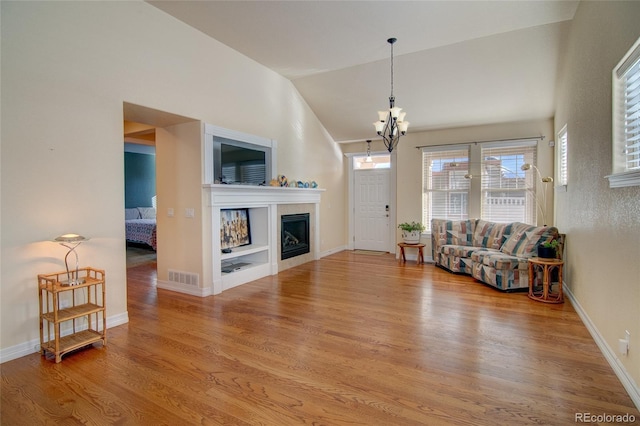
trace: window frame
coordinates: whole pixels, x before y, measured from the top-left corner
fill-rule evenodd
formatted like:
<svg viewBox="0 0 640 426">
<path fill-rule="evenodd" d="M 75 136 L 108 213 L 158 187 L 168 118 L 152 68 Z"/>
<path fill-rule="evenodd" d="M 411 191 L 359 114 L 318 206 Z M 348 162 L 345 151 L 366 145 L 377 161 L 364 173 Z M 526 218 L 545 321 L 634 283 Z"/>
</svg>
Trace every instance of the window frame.
<svg viewBox="0 0 640 426">
<path fill-rule="evenodd" d="M 558 133 L 556 138 L 557 150 L 556 156 L 557 160 L 556 176 L 557 176 L 557 184 L 555 191 L 566 192 L 568 184 L 569 175 L 568 160 L 568 127 L 566 123 Z"/>
<path fill-rule="evenodd" d="M 539 205 L 540 201 L 537 196 L 538 186 L 537 172 L 533 169 L 525 171 L 520 168 L 523 164 L 528 163 L 537 167 L 537 141 L 527 141 L 515 140 L 506 142 L 487 143 L 480 147 L 482 169 L 487 171 L 491 162 L 499 161 L 499 176 L 491 176 L 486 173 L 481 175 L 480 211 L 482 220 L 507 223 L 518 221 L 525 223 L 538 224 L 538 208 L 544 208 Z M 510 202 L 494 204 L 488 200 L 497 200 L 501 198 L 515 200 L 522 198 L 524 202 L 523 214 L 524 216 L 521 220 L 497 218 L 498 212 L 489 213 L 490 206 L 499 205 L 507 206 L 502 209 L 507 217 L 514 213 L 508 206 L 515 206 L 519 204 Z M 505 194 L 501 197 L 489 196 L 488 193 L 500 192 Z M 510 169 L 502 164 L 507 161 L 515 162 Z M 499 160 L 489 160 L 488 157 L 494 157 L 499 156 Z M 506 195 L 522 193 L 522 197 Z M 506 173 L 514 176 L 505 176 Z M 496 183 L 500 185 L 491 185 Z"/>
<path fill-rule="evenodd" d="M 455 196 L 462 193 L 466 194 L 466 202 L 460 203 L 460 213 L 450 219 L 455 220 L 463 220 L 468 219 L 468 210 L 471 187 L 470 181 L 464 177 L 469 173 L 470 154 L 470 145 L 454 145 L 422 148 L 422 221 L 425 226 L 425 233 L 431 233 L 431 220 L 433 217 L 433 210 L 426 205 L 432 205 L 433 194 L 449 194 Z M 433 174 L 427 175 L 427 156 L 439 157 L 441 168 L 445 167 L 446 159 L 454 160 L 447 163 L 459 163 L 461 166 L 450 166 L 456 169 L 449 169 L 449 172 L 457 176 L 455 182 L 464 182 L 466 188 L 462 187 L 450 188 L 446 189 L 438 188 L 434 189 L 431 184 L 427 185 L 427 182 L 433 182 Z M 445 217 L 449 220 L 449 216 Z"/>
<path fill-rule="evenodd" d="M 615 188 L 633 186 L 640 186 L 640 165 L 636 168 L 630 169 L 627 166 L 627 141 L 625 129 L 626 112 L 629 108 L 625 104 L 625 99 L 626 81 L 628 76 L 628 72 L 633 71 L 635 76 L 640 79 L 640 37 L 624 56 L 612 71 L 612 111 L 613 115 L 612 120 L 612 173 L 606 177 L 609 181 L 610 188 Z M 640 96 L 634 100 L 633 106 L 640 106 Z"/>
</svg>

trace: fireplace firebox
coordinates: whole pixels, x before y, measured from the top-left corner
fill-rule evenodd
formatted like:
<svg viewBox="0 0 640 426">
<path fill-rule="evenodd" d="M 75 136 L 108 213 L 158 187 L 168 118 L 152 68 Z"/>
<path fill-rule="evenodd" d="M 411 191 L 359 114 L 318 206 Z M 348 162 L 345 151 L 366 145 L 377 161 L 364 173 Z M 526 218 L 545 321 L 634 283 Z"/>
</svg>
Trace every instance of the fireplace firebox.
<svg viewBox="0 0 640 426">
<path fill-rule="evenodd" d="M 309 212 L 302 214 L 281 215 L 281 260 L 283 260 L 308 253 L 310 252 L 309 229 Z"/>
</svg>

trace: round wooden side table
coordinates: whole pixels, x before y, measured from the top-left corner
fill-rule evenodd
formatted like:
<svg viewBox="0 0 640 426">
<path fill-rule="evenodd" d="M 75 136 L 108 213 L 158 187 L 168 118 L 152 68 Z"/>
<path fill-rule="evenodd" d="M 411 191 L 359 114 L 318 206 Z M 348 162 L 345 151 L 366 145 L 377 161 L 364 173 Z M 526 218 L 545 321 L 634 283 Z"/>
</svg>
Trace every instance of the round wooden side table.
<svg viewBox="0 0 640 426">
<path fill-rule="evenodd" d="M 424 258 L 423 249 L 426 245 L 422 243 L 411 244 L 402 242 L 397 244 L 400 247 L 402 262 L 406 262 L 405 252 L 405 248 L 415 248 L 418 250 L 417 259 L 417 264 L 423 264 L 424 262 Z"/>
<path fill-rule="evenodd" d="M 529 287 L 529 292 L 528 296 L 533 300 L 548 303 L 563 303 L 562 274 L 564 262 L 562 260 L 541 258 L 535 257 L 528 259 Z M 557 271 L 558 282 L 556 291 L 554 293 L 552 279 L 553 271 Z M 542 281 L 540 284 L 540 274 Z"/>
</svg>

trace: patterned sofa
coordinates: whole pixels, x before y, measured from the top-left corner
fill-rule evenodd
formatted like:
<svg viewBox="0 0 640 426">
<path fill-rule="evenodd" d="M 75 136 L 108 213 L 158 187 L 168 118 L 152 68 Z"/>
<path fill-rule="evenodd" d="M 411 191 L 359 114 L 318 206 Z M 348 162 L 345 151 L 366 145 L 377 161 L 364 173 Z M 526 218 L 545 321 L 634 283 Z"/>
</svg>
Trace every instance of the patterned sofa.
<svg viewBox="0 0 640 426">
<path fill-rule="evenodd" d="M 528 258 L 537 256 L 537 247 L 542 243 L 561 238 L 556 227 L 538 227 L 518 222 L 508 223 L 499 223 L 473 219 L 455 221 L 449 220 L 433 219 L 431 224 L 432 236 L 432 255 L 436 265 L 455 273 L 469 274 L 478 280 L 504 291 L 528 288 Z"/>
</svg>

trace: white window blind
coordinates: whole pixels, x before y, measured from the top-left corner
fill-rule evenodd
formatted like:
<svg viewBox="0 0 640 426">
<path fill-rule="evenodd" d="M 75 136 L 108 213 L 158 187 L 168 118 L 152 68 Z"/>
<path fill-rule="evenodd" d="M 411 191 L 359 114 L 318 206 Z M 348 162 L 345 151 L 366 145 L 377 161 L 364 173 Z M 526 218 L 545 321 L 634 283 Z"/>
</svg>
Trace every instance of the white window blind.
<svg viewBox="0 0 640 426">
<path fill-rule="evenodd" d="M 612 155 L 613 159 L 612 174 L 608 176 L 610 187 L 640 186 L 640 37 L 612 71 L 613 89 L 613 130 Z"/>
<path fill-rule="evenodd" d="M 568 137 L 567 126 L 565 125 L 560 131 L 557 136 L 558 152 L 558 162 L 557 181 L 558 185 L 568 185 Z"/>
<path fill-rule="evenodd" d="M 431 150 L 423 150 L 423 213 L 422 221 L 430 233 L 431 218 L 458 220 L 468 218 L 469 179 L 464 178 L 468 174 L 469 148 L 466 146 L 453 149 Z"/>
<path fill-rule="evenodd" d="M 534 167 L 527 171 L 520 169 L 525 162 L 536 166 L 536 143 L 527 142 L 525 143 L 515 143 L 509 146 L 499 145 L 482 147 L 481 152 L 481 177 L 481 216 L 483 220 L 499 222 L 512 222 L 516 221 L 531 224 L 536 224 L 536 186 L 537 174 Z"/>
<path fill-rule="evenodd" d="M 621 76 L 622 82 L 621 86 L 623 91 L 622 97 L 623 101 L 624 126 L 623 131 L 625 143 L 624 148 L 626 170 L 633 170 L 640 169 L 640 57 L 638 57 L 628 70 Z M 640 55 L 640 48 L 638 52 Z"/>
</svg>

